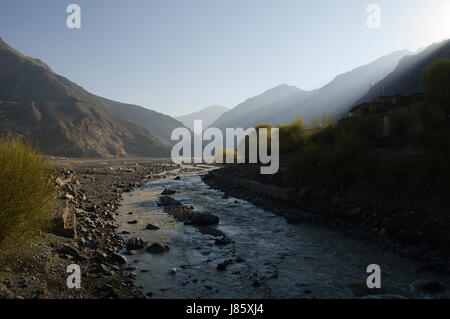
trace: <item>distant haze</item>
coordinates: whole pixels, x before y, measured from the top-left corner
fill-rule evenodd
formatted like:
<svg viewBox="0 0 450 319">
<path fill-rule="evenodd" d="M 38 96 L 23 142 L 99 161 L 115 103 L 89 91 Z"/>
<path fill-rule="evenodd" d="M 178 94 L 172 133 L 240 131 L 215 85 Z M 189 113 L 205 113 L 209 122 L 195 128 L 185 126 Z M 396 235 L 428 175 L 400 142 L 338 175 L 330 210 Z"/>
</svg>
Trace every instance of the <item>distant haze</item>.
<svg viewBox="0 0 450 319">
<path fill-rule="evenodd" d="M 224 113 L 231 109 L 222 106 L 214 105 L 201 110 L 197 112 L 174 118 L 176 119 L 184 124 L 184 125 L 192 130 L 194 129 L 194 120 L 201 120 L 204 129 L 211 125 L 215 121 Z"/>
</svg>

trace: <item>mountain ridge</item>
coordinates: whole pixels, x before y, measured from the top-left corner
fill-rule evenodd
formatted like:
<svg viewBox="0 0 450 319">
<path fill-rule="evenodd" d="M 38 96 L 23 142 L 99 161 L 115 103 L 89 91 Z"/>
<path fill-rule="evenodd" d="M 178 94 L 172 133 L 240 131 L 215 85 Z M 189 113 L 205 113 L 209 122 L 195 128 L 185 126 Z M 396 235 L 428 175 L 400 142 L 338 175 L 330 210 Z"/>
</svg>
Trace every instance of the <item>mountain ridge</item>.
<svg viewBox="0 0 450 319">
<path fill-rule="evenodd" d="M 422 93 L 421 84 L 421 78 L 423 70 L 432 63 L 432 62 L 441 58 L 446 58 L 450 59 L 450 39 L 437 43 L 435 43 L 421 50 L 416 54 L 409 55 L 400 60 L 396 68 L 384 78 L 378 82 L 364 95 L 353 104 L 355 105 L 368 102 L 380 95 L 405 95 L 418 94 Z"/>
<path fill-rule="evenodd" d="M 184 124 L 184 125 L 192 130 L 194 129 L 194 120 L 202 120 L 203 124 L 203 128 L 209 127 L 212 123 L 218 119 L 222 114 L 230 110 L 229 108 L 223 106 L 217 105 L 212 105 L 195 112 L 180 116 L 174 118 Z"/>
<path fill-rule="evenodd" d="M 0 130 L 5 134 L 24 136 L 33 140 L 40 145 L 41 150 L 45 153 L 60 156 L 83 157 L 122 157 L 131 155 L 135 156 L 168 156 L 170 152 L 170 143 L 157 137 L 150 130 L 117 115 L 117 109 L 126 104 L 106 99 L 92 94 L 73 82 L 53 72 L 50 67 L 38 59 L 27 57 L 1 40 L 0 45 Z M 149 110 L 146 114 L 150 117 L 158 113 Z M 172 119 L 172 126 L 181 126 L 179 122 Z"/>
</svg>

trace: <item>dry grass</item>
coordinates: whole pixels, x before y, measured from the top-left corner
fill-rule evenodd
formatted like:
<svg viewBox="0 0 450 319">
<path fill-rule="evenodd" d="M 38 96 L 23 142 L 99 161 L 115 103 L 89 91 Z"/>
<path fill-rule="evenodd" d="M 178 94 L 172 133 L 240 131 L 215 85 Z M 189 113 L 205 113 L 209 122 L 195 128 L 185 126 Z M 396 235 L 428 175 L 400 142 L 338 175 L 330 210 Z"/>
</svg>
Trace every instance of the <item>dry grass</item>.
<svg viewBox="0 0 450 319">
<path fill-rule="evenodd" d="M 0 261 L 19 253 L 22 247 L 35 235 L 46 229 L 50 224 L 50 212 L 54 207 L 56 195 L 55 172 L 35 150 L 29 143 L 25 143 L 20 139 L 9 139 L 1 138 L 0 143 Z"/>
</svg>

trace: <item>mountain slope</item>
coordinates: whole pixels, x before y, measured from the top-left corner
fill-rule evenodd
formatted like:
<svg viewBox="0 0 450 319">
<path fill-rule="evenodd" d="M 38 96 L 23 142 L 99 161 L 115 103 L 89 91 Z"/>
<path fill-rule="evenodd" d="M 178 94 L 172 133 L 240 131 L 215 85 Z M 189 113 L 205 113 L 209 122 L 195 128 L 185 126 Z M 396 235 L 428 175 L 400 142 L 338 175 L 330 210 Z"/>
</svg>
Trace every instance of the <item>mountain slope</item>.
<svg viewBox="0 0 450 319">
<path fill-rule="evenodd" d="M 221 115 L 230 110 L 230 109 L 222 106 L 215 105 L 208 107 L 196 112 L 175 118 L 181 122 L 187 127 L 193 130 L 194 126 L 194 120 L 203 120 L 203 128 L 209 127 L 212 123 L 218 119 Z"/>
<path fill-rule="evenodd" d="M 272 112 L 276 110 L 276 105 L 281 104 L 292 98 L 299 100 L 305 99 L 314 93 L 303 91 L 296 87 L 283 84 L 274 88 L 270 89 L 259 95 L 249 99 L 240 104 L 231 110 L 225 113 L 214 122 L 211 126 L 221 129 L 242 127 L 247 128 L 253 126 L 260 122 L 255 122 L 254 118 L 257 116 L 264 118 L 269 117 Z"/>
<path fill-rule="evenodd" d="M 294 87 L 281 86 L 286 93 L 284 96 L 279 96 L 268 101 L 260 96 L 249 100 L 236 107 L 236 108 L 226 113 L 213 124 L 213 126 L 223 129 L 227 127 L 241 127 L 248 128 L 260 123 L 268 123 L 274 125 L 290 123 L 301 116 L 305 121 L 309 121 L 313 116 L 328 113 L 337 116 L 346 110 L 365 94 L 371 85 L 378 82 L 388 74 L 394 70 L 401 58 L 411 52 L 405 50 L 395 52 L 389 55 L 380 58 L 370 63 L 338 76 L 328 84 L 317 90 L 306 92 Z M 271 89 L 277 91 L 280 87 Z M 263 97 L 268 93 L 266 92 L 261 96 Z M 290 91 L 286 92 L 289 87 Z"/>
<path fill-rule="evenodd" d="M 292 120 L 301 117 L 307 122 L 314 116 L 326 113 L 338 116 L 343 110 L 347 110 L 356 100 L 366 93 L 371 84 L 375 83 L 382 79 L 394 69 L 402 57 L 410 52 L 406 50 L 403 51 L 398 51 L 378 59 L 366 65 L 358 67 L 351 71 L 337 76 L 334 80 L 318 90 L 311 98 L 305 101 L 296 101 L 290 105 L 281 109 L 270 118 L 262 119 L 260 121 L 275 124 L 292 122 Z"/>
<path fill-rule="evenodd" d="M 154 136 L 150 131 L 140 126 L 115 116 L 105 110 L 108 105 L 108 100 L 96 96 L 89 93 L 69 80 L 54 73 L 49 67 L 39 60 L 27 57 L 12 48 L 0 39 L 0 130 L 4 133 L 29 137 L 39 144 L 42 151 L 49 154 L 60 156 L 87 157 L 104 157 L 134 155 L 141 156 L 167 156 L 170 152 L 170 145 Z"/>
<path fill-rule="evenodd" d="M 395 70 L 380 81 L 373 87 L 361 98 L 354 104 L 358 104 L 370 101 L 380 95 L 390 96 L 393 95 L 410 95 L 416 93 L 422 93 L 421 84 L 422 71 L 434 61 L 443 58 L 450 59 L 450 40 L 447 40 L 440 43 L 432 45 L 424 49 L 420 50 L 418 54 L 404 57 L 399 63 Z"/>
</svg>

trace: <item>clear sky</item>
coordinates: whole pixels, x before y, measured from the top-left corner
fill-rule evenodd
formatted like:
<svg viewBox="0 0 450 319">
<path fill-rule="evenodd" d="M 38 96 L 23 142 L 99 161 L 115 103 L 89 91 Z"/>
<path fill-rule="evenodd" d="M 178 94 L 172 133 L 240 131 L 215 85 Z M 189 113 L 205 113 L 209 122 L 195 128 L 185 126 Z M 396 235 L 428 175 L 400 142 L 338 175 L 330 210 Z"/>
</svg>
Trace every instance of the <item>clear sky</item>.
<svg viewBox="0 0 450 319">
<path fill-rule="evenodd" d="M 329 81 L 337 75 L 399 49 L 413 50 L 450 37 L 450 0 L 444 0 L 269 0 L 75 0 L 0 0 L 0 37 L 22 53 L 43 60 L 57 73 L 67 77 L 91 92 L 118 101 L 137 104 L 174 116 L 192 112 L 213 104 L 233 107 L 244 100 L 285 82 L 303 89 L 317 88 Z M 81 29 L 68 29 L 66 25 L 66 8 L 71 2 L 81 6 Z M 381 7 L 381 29 L 369 29 L 366 24 L 367 17 L 366 8 L 373 2 Z"/>
</svg>

